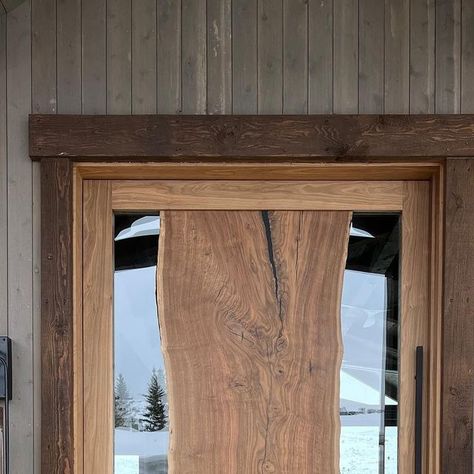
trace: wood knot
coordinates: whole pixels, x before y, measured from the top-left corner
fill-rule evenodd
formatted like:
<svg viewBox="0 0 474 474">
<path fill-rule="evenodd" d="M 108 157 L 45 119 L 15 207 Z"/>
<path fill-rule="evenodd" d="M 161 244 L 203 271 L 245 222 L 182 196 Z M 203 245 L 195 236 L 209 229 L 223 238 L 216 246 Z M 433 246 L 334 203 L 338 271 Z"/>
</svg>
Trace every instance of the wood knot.
<svg viewBox="0 0 474 474">
<path fill-rule="evenodd" d="M 288 347 L 288 340 L 285 336 L 281 336 L 277 339 L 276 344 L 276 350 L 277 352 L 281 352 L 287 349 Z"/>
<path fill-rule="evenodd" d="M 217 141 L 221 143 L 236 143 L 238 134 L 238 131 L 236 126 L 224 126 L 218 130 L 216 134 Z"/>
<path fill-rule="evenodd" d="M 230 381 L 229 386 L 230 389 L 240 393 L 245 393 L 250 391 L 250 388 L 248 382 L 246 378 L 241 376 L 236 377 Z"/>
<path fill-rule="evenodd" d="M 265 461 L 263 464 L 263 471 L 266 472 L 275 472 L 275 466 L 269 461 Z"/>
<path fill-rule="evenodd" d="M 281 365 L 277 365 L 275 368 L 275 375 L 278 377 L 284 376 L 285 375 L 285 371 L 283 366 Z"/>
</svg>

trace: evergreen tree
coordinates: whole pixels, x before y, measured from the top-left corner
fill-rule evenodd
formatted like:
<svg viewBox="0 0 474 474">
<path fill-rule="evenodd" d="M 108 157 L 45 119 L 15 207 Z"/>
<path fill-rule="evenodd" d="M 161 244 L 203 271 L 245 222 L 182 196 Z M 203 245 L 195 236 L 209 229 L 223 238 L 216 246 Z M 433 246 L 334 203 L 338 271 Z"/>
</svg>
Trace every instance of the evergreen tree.
<svg viewBox="0 0 474 474">
<path fill-rule="evenodd" d="M 167 419 L 164 400 L 165 395 L 165 391 L 160 385 L 158 378 L 157 372 L 153 369 L 148 389 L 148 393 L 145 398 L 147 404 L 143 419 L 145 426 L 145 430 L 151 432 L 163 430 L 166 427 Z"/>
<path fill-rule="evenodd" d="M 116 381 L 114 389 L 115 409 L 115 427 L 126 427 L 130 425 L 132 414 L 132 404 L 130 395 L 124 378 L 122 374 L 119 374 Z"/>
</svg>

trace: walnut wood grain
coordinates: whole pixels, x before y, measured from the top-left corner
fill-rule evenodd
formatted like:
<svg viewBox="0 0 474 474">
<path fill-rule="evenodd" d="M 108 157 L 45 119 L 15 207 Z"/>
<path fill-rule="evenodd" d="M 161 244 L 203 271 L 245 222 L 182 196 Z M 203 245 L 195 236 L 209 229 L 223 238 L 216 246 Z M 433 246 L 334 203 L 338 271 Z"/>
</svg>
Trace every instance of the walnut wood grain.
<svg viewBox="0 0 474 474">
<path fill-rule="evenodd" d="M 186 157 L 209 158 L 298 158 L 345 157 L 380 158 L 474 156 L 474 115 L 348 115 L 268 116 L 140 115 L 30 115 L 30 156 L 34 159 L 50 156 L 87 160 L 114 161 L 125 158 L 137 161 Z"/>
<path fill-rule="evenodd" d="M 339 375 L 342 353 L 340 322 L 340 303 L 351 212 L 299 211 L 163 211 L 162 216 L 157 275 L 159 317 L 170 395 L 171 440 L 169 458 L 170 472 L 196 474 L 259 472 L 330 474 L 339 472 Z"/>
</svg>

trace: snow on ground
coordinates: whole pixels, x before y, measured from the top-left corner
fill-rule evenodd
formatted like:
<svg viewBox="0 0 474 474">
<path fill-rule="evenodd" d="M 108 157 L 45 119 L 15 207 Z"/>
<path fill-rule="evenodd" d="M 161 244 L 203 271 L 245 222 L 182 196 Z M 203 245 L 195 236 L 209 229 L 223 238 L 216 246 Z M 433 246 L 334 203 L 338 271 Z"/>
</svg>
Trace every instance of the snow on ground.
<svg viewBox="0 0 474 474">
<path fill-rule="evenodd" d="M 158 456 L 166 456 L 168 451 L 169 435 L 169 431 L 153 432 L 141 432 L 118 428 L 115 431 L 115 465 L 114 474 L 142 474 L 144 468 L 143 465 L 148 461 L 153 462 Z M 145 472 L 163 472 L 153 470 L 149 471 Z M 140 465 L 142 465 L 142 471 L 140 471 Z"/>
<path fill-rule="evenodd" d="M 142 432 L 123 429 L 115 429 L 115 455 L 151 456 L 167 454 L 168 450 L 169 435 L 169 431 L 147 432 Z"/>
<path fill-rule="evenodd" d="M 341 474 L 377 474 L 379 470 L 379 428 L 375 426 L 341 426 L 340 453 L 340 470 Z M 397 427 L 387 427 L 385 430 L 385 474 L 397 474 Z"/>
<path fill-rule="evenodd" d="M 340 455 L 340 474 L 374 474 L 379 472 L 379 428 L 375 426 L 341 426 Z M 142 461 L 158 455 L 167 455 L 169 432 L 139 432 L 115 429 L 115 474 L 140 474 L 140 457 Z M 385 433 L 386 450 L 385 455 L 385 474 L 397 474 L 397 427 L 387 427 Z"/>
<path fill-rule="evenodd" d="M 115 464 L 114 469 L 114 474 L 139 474 L 139 456 L 115 455 L 114 464 Z"/>
</svg>

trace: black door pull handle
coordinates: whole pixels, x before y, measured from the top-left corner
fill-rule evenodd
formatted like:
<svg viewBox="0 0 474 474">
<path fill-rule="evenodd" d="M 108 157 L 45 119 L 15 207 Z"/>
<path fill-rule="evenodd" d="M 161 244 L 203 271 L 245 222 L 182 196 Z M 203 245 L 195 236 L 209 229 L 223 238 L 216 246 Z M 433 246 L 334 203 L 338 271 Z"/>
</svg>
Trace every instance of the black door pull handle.
<svg viewBox="0 0 474 474">
<path fill-rule="evenodd" d="M 424 360 L 423 346 L 416 346 L 416 366 L 415 381 L 416 385 L 415 396 L 415 474 L 422 474 L 422 452 L 423 408 L 423 358 Z"/>
</svg>

